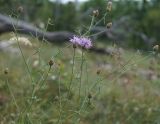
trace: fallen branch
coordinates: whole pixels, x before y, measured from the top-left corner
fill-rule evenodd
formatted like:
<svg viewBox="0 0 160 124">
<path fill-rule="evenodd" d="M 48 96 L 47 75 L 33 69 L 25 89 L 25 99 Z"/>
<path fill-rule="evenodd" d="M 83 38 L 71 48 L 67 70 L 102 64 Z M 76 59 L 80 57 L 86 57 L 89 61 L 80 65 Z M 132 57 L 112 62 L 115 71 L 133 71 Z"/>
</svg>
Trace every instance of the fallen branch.
<svg viewBox="0 0 160 124">
<path fill-rule="evenodd" d="M 36 37 L 40 40 L 44 40 L 52 43 L 63 43 L 67 41 L 69 41 L 70 38 L 73 37 L 74 33 L 69 32 L 65 31 L 51 32 L 46 32 L 41 30 L 30 24 L 23 21 L 14 19 L 10 17 L 5 16 L 1 14 L 0 15 L 0 34 L 7 32 L 15 32 L 19 33 L 26 34 Z M 91 51 L 102 54 L 109 54 L 105 49 L 101 48 L 99 48 L 93 47 L 93 48 L 89 50 Z"/>
<path fill-rule="evenodd" d="M 50 42 L 59 43 L 59 42 L 63 42 L 73 36 L 73 33 L 67 32 L 68 31 L 52 32 L 46 32 L 39 29 L 34 26 L 23 21 L 14 19 L 10 17 L 5 16 L 0 14 L 0 24 L 1 22 L 0 29 L 0 34 L 2 33 L 9 32 L 13 32 L 11 31 L 15 32 L 15 31 L 19 33 L 31 35 L 36 37 L 41 40 L 45 40 L 44 39 Z"/>
</svg>

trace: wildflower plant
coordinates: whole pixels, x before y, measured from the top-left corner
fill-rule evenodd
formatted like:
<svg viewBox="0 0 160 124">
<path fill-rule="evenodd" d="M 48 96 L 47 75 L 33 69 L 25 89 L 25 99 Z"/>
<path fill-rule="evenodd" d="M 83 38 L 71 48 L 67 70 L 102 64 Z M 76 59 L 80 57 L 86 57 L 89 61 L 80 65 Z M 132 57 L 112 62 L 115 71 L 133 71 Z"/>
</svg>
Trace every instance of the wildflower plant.
<svg viewBox="0 0 160 124">
<path fill-rule="evenodd" d="M 105 24 L 106 17 L 109 12 L 111 12 L 112 8 L 112 2 L 111 0 L 107 2 L 106 7 L 106 12 L 102 18 L 97 22 L 95 22 L 96 17 L 98 17 L 99 13 L 99 11 L 97 10 L 93 10 L 91 21 L 90 25 L 87 31 L 81 35 L 80 36 L 76 35 L 75 35 L 69 40 L 73 45 L 74 50 L 73 55 L 73 59 L 72 74 L 70 83 L 69 88 L 69 93 L 71 88 L 73 77 L 74 72 L 75 58 L 75 51 L 76 47 L 74 46 L 78 46 L 81 47 L 81 52 L 82 50 L 81 57 L 80 72 L 80 78 L 78 79 L 80 79 L 79 83 L 80 81 L 79 88 L 79 99 L 81 95 L 81 91 L 82 79 L 83 69 L 85 58 L 85 54 L 84 50 L 86 49 L 87 50 L 93 47 L 93 41 L 88 37 L 92 36 L 97 35 L 100 33 L 95 34 L 91 34 L 91 32 L 92 28 L 100 23 L 102 22 L 100 21 L 104 21 Z M 107 25 L 107 27 L 111 28 L 112 24 L 110 21 Z"/>
<path fill-rule="evenodd" d="M 35 78 L 32 71 L 33 71 L 30 67 L 27 59 L 20 44 L 21 37 L 18 37 L 16 24 L 15 26 L 14 24 L 13 26 L 15 30 L 15 37 L 10 40 L 12 40 L 16 41 L 23 59 L 24 63 L 25 63 L 28 74 L 32 83 L 32 89 L 30 95 L 24 108 L 24 109 L 19 108 L 16 100 L 10 89 L 11 94 L 12 93 L 12 97 L 17 108 L 20 114 L 19 115 L 17 119 L 16 123 L 23 124 L 27 122 L 25 118 L 28 118 L 28 121 L 32 119 L 27 115 L 32 112 L 34 104 L 36 104 L 38 99 L 38 94 L 46 85 L 47 80 L 51 72 L 53 67 L 56 69 L 57 73 L 58 88 L 57 99 L 58 104 L 57 108 L 59 111 L 58 119 L 57 119 L 56 123 L 62 123 L 67 120 L 67 119 L 70 115 L 66 116 L 67 115 L 65 114 L 73 108 L 68 107 L 67 102 L 71 102 L 72 101 L 78 104 L 73 111 L 73 113 L 71 113 L 71 116 L 73 123 L 80 123 L 80 117 L 81 113 L 85 112 L 86 107 L 91 106 L 92 101 L 92 97 L 91 93 L 92 91 L 97 85 L 101 80 L 99 77 L 99 73 L 97 80 L 92 84 L 91 85 L 89 89 L 87 89 L 87 83 L 85 84 L 83 81 L 88 82 L 88 79 L 84 79 L 83 76 L 88 74 L 87 70 L 88 68 L 87 61 L 85 57 L 85 52 L 93 47 L 93 42 L 90 36 L 96 34 L 91 34 L 91 32 L 92 28 L 105 19 L 106 13 L 103 18 L 96 23 L 95 20 L 98 15 L 99 15 L 99 11 L 98 10 L 94 10 L 92 14 L 91 22 L 89 27 L 87 31 L 81 35 L 75 35 L 69 39 L 69 41 L 73 46 L 73 53 L 71 75 L 69 80 L 66 85 L 67 87 L 67 98 L 62 92 L 62 81 L 61 83 L 62 74 L 63 70 L 60 64 L 56 63 L 57 56 L 64 52 L 60 50 L 59 51 L 56 56 L 50 57 L 53 59 L 50 59 L 47 65 L 48 66 L 46 70 L 42 73 L 42 76 L 38 79 Z M 41 60 L 40 56 L 41 48 L 43 46 L 39 46 L 39 48 L 36 53 L 39 57 L 38 67 L 39 66 L 41 65 Z M 77 59 L 76 50 L 78 49 L 82 50 L 81 51 L 81 55 L 79 57 L 80 61 L 80 65 Z M 18 18 L 20 14 L 23 9 L 22 7 L 18 8 L 17 25 L 18 23 Z M 75 84 L 79 88 L 76 92 L 74 88 Z M 31 44 L 27 39 L 27 41 L 25 40 L 24 44 Z M 76 80 L 76 74 L 78 71 L 78 80 Z M 73 97 L 71 97 L 73 93 L 75 96 L 79 96 L 77 98 Z M 50 21 L 48 21 L 45 32 L 47 29 L 48 25 Z M 78 114 L 73 114 L 77 111 Z M 9 83 L 7 83 L 8 88 L 9 87 Z M 111 4 L 109 4 L 110 6 L 111 8 Z M 57 67 L 55 66 L 58 65 Z M 86 77 L 89 78 L 88 76 Z"/>
<path fill-rule="evenodd" d="M 59 48 L 55 51 L 49 51 L 52 55 L 42 60 L 41 54 L 43 54 L 42 49 L 43 47 L 41 43 L 33 54 L 38 56 L 34 68 L 30 67 L 30 62 L 32 57 L 27 58 L 20 43 L 27 45 L 32 46 L 31 42 L 27 39 L 22 37 L 18 37 L 16 26 L 14 24 L 13 26 L 15 30 L 15 37 L 9 40 L 15 43 L 16 42 L 20 51 L 22 58 L 26 68 L 29 79 L 28 78 L 27 83 L 31 82 L 31 89 L 28 88 L 26 93 L 28 96 L 23 97 L 23 107 L 19 106 L 22 101 L 18 102 L 12 91 L 12 87 L 10 87 L 10 83 L 8 79 L 11 72 L 11 69 L 6 68 L 4 73 L 7 78 L 6 82 L 6 86 L 10 94 L 14 104 L 13 103 L 14 108 L 18 113 L 15 118 L 15 124 L 35 124 L 44 123 L 67 124 L 83 124 L 82 119 L 85 116 L 88 120 L 87 116 L 90 119 L 96 118 L 98 121 L 93 122 L 94 124 L 98 123 L 103 124 L 102 120 L 98 120 L 97 117 L 92 116 L 92 111 L 95 107 L 94 102 L 95 99 L 98 99 L 98 95 L 101 93 L 102 83 L 104 79 L 102 77 L 103 71 L 100 67 L 94 72 L 89 64 L 86 56 L 91 53 L 87 53 L 94 46 L 94 42 L 91 36 L 97 35 L 100 33 L 94 34 L 91 33 L 92 28 L 99 24 L 100 22 L 104 21 L 106 28 L 110 29 L 112 26 L 112 22 L 107 22 L 106 16 L 111 12 L 112 8 L 112 1 L 110 0 L 106 4 L 106 12 L 102 18 L 96 22 L 95 21 L 99 14 L 99 10 L 94 10 L 91 16 L 91 22 L 88 28 L 84 33 L 80 33 L 75 35 L 69 39 L 69 46 L 66 46 L 66 48 L 70 48 L 69 51 L 71 51 L 72 55 L 66 53 L 64 49 Z M 105 115 L 110 116 L 111 120 L 115 116 L 115 120 L 120 116 L 116 116 L 118 112 L 116 110 L 114 113 L 114 109 L 122 109 L 122 114 L 127 115 L 124 111 L 131 111 L 131 109 L 127 110 L 127 105 L 120 104 L 120 101 L 117 100 L 114 95 L 110 96 L 111 100 L 106 102 L 106 106 L 105 103 L 99 104 L 97 109 L 98 117 L 101 116 L 101 111 L 106 107 L 108 111 L 103 113 L 102 113 L 105 119 L 105 123 L 107 123 L 109 119 Z M 121 76 L 128 70 L 130 66 L 136 63 L 136 61 L 133 61 L 136 55 L 127 61 L 126 65 L 122 65 L 122 68 L 119 67 L 109 73 L 105 74 L 105 76 L 110 77 L 113 73 L 117 73 L 117 75 L 113 77 L 113 80 L 109 80 L 113 85 L 120 76 Z M 65 55 L 72 57 L 70 65 L 66 67 L 64 63 L 61 59 L 61 56 L 65 57 Z M 128 122 L 132 115 L 139 112 L 139 108 L 135 107 L 136 112 L 131 114 L 124 122 Z M 115 62 L 118 66 L 119 62 L 120 55 L 112 54 L 116 58 Z M 158 52 L 159 46 L 157 45 L 152 48 Z M 18 11 L 19 13 L 24 10 L 21 6 Z M 50 20 L 48 20 L 46 28 L 44 32 L 47 30 Z M 129 80 L 125 79 L 126 84 L 129 83 Z M 141 61 L 147 58 L 142 58 L 137 61 Z M 44 119 L 41 118 L 41 114 L 44 115 Z M 48 94 L 53 94 L 49 97 L 48 99 Z M 149 109 L 150 114 L 153 109 Z M 121 122 L 115 121 L 116 124 Z M 125 120 L 123 116 L 121 120 Z M 112 90 L 107 91 L 112 93 Z M 149 117 L 149 114 L 145 116 Z M 93 73 L 96 74 L 92 76 Z M 49 110 L 46 112 L 45 110 Z M 27 75 L 24 76 L 27 77 Z"/>
</svg>

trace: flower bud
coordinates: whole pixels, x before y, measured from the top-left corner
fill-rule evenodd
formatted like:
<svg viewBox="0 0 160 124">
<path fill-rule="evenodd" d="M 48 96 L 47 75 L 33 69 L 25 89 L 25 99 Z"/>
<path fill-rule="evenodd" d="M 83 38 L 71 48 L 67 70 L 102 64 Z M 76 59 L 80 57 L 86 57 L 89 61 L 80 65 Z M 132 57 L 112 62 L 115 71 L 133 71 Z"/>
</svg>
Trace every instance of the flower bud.
<svg viewBox="0 0 160 124">
<path fill-rule="evenodd" d="M 107 4 L 107 10 L 109 13 L 112 9 L 112 2 L 110 0 Z"/>
<path fill-rule="evenodd" d="M 88 95 L 88 99 L 91 99 L 92 98 L 92 94 L 90 92 Z"/>
<path fill-rule="evenodd" d="M 159 49 L 159 45 L 155 45 L 154 47 L 153 45 L 153 50 L 156 51 L 160 50 Z"/>
<path fill-rule="evenodd" d="M 101 70 L 99 68 L 96 73 L 97 73 L 98 76 L 101 72 Z"/>
<path fill-rule="evenodd" d="M 93 10 L 93 16 L 96 17 L 99 15 L 99 11 L 97 10 Z"/>
<path fill-rule="evenodd" d="M 53 60 L 51 60 L 48 62 L 49 66 L 53 66 L 54 63 Z"/>
<path fill-rule="evenodd" d="M 106 27 L 108 28 L 108 29 L 112 27 L 112 22 L 108 22 L 110 23 L 107 23 Z"/>
<path fill-rule="evenodd" d="M 17 9 L 18 13 L 23 13 L 24 10 L 22 6 L 19 6 Z"/>
<path fill-rule="evenodd" d="M 59 99 L 59 97 L 57 96 L 55 96 L 54 101 L 58 101 Z"/>
<path fill-rule="evenodd" d="M 4 71 L 4 73 L 6 76 L 9 72 L 9 69 L 7 67 Z"/>
</svg>

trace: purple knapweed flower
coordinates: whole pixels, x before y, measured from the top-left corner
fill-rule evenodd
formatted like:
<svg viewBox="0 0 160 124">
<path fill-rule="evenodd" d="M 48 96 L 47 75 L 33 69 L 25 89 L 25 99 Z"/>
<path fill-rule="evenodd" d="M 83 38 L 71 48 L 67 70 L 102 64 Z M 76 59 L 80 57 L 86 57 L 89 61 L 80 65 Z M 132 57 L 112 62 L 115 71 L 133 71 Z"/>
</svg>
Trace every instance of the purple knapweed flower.
<svg viewBox="0 0 160 124">
<path fill-rule="evenodd" d="M 70 43 L 71 42 L 76 45 L 79 45 L 87 49 L 91 48 L 92 46 L 92 41 L 88 38 L 84 37 L 74 36 L 74 37 L 70 39 Z"/>
</svg>

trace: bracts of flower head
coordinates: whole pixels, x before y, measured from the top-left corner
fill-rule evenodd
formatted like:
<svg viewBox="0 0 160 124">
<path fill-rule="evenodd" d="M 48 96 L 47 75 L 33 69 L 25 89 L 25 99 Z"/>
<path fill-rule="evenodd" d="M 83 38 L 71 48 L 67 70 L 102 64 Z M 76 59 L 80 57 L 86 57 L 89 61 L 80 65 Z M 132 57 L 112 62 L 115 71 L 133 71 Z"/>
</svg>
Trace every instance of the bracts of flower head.
<svg viewBox="0 0 160 124">
<path fill-rule="evenodd" d="M 107 10 L 109 13 L 112 9 L 112 0 L 109 0 L 107 4 Z"/>
<path fill-rule="evenodd" d="M 72 36 L 74 37 L 70 39 L 70 42 L 74 44 L 72 45 L 77 45 L 82 47 L 88 49 L 92 47 L 92 43 L 91 39 L 81 36 L 82 37 L 78 36 Z"/>
</svg>

